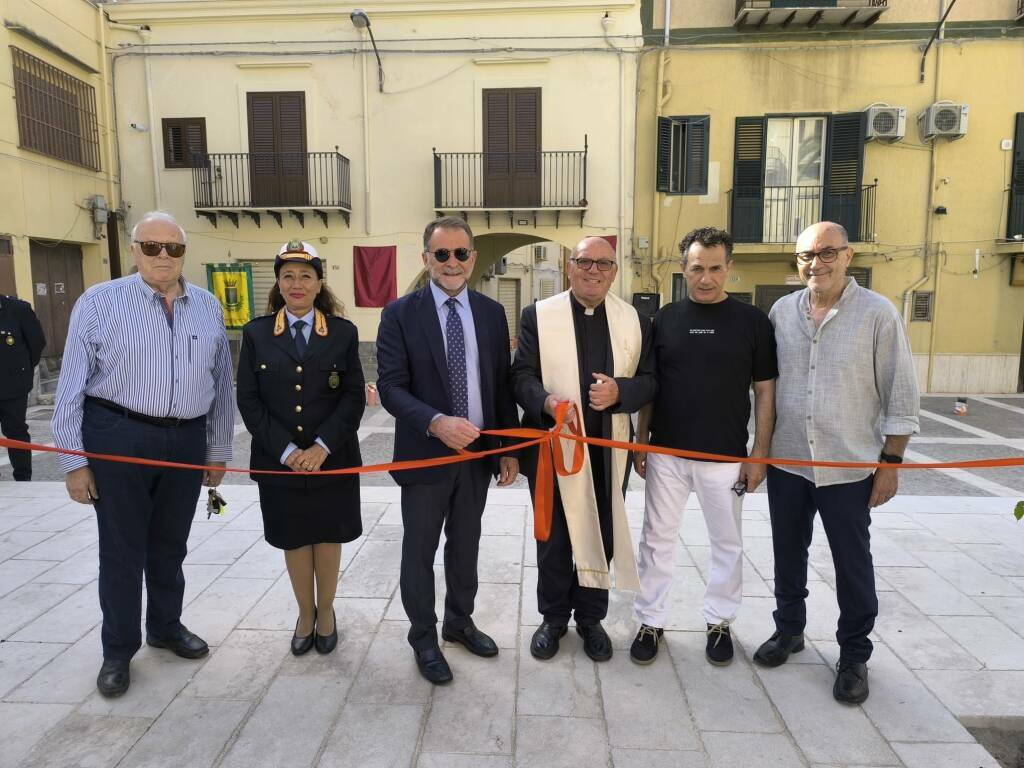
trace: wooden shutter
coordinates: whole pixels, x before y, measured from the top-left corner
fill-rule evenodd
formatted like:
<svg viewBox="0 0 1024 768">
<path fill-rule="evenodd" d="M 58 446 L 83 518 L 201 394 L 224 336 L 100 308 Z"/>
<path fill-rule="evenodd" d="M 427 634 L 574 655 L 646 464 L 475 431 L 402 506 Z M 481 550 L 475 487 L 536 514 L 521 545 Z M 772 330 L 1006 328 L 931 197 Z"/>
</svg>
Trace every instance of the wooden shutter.
<svg viewBox="0 0 1024 768">
<path fill-rule="evenodd" d="M 1016 117 L 1010 187 L 1007 228 L 1007 239 L 1024 236 L 1024 113 L 1017 113 Z"/>
<path fill-rule="evenodd" d="M 710 120 L 709 116 L 687 118 L 685 144 L 685 174 L 683 191 L 688 194 L 706 194 L 708 185 L 708 157 Z"/>
<path fill-rule="evenodd" d="M 733 238 L 737 242 L 761 242 L 763 238 L 763 211 L 765 147 L 765 117 L 736 117 L 731 226 Z"/>
<path fill-rule="evenodd" d="M 671 192 L 671 161 L 672 119 L 665 117 L 659 117 L 657 127 L 656 187 L 657 192 Z"/>
<path fill-rule="evenodd" d="M 207 154 L 206 141 L 205 118 L 165 118 L 162 120 L 164 141 L 164 159 L 166 168 L 180 168 L 201 167 L 205 164 L 203 156 Z"/>
<path fill-rule="evenodd" d="M 7 237 L 0 237 L 0 294 L 7 295 L 16 296 L 15 274 L 14 269 L 12 240 Z"/>
<path fill-rule="evenodd" d="M 864 288 L 871 289 L 871 267 L 851 267 L 853 266 L 847 268 L 846 274 L 854 278 L 857 284 Z"/>
<path fill-rule="evenodd" d="M 485 207 L 533 207 L 541 204 L 541 88 L 525 88 L 521 89 L 484 89 L 483 94 L 483 127 L 484 149 L 483 166 Z"/>
<path fill-rule="evenodd" d="M 304 100 L 305 92 L 248 93 L 248 117 L 251 187 L 253 204 L 271 207 L 307 206 L 309 198 L 307 177 L 306 134 Z"/>
<path fill-rule="evenodd" d="M 861 232 L 861 200 L 866 120 L 864 112 L 831 115 L 829 119 L 822 210 L 822 219 L 839 223 L 846 228 L 851 241 L 863 241 L 865 233 Z"/>
<path fill-rule="evenodd" d="M 933 304 L 933 292 L 929 291 L 914 291 L 912 295 L 912 306 L 911 321 L 929 322 L 932 320 Z"/>
</svg>

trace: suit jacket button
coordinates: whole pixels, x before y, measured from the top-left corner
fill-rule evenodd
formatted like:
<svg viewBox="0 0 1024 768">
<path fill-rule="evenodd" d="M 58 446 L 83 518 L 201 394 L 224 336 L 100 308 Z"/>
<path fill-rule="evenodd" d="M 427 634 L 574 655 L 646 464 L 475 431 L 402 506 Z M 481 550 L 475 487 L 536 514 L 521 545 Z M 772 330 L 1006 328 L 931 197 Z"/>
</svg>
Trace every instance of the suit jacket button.
<svg viewBox="0 0 1024 768">
<path fill-rule="evenodd" d="M 267 369 L 267 365 L 265 364 L 261 364 L 260 367 L 261 370 L 265 370 Z"/>
<path fill-rule="evenodd" d="M 295 412 L 297 413 L 301 413 L 302 411 L 302 406 L 300 405 L 296 405 L 295 408 Z"/>
<path fill-rule="evenodd" d="M 303 371 L 303 369 L 301 365 L 296 367 L 296 372 L 298 373 L 302 373 Z"/>
<path fill-rule="evenodd" d="M 295 386 L 295 390 L 297 391 L 301 391 L 302 389 L 302 385 L 300 384 L 296 384 Z"/>
<path fill-rule="evenodd" d="M 300 425 L 296 427 L 296 428 L 298 432 L 302 432 L 303 431 L 303 427 Z"/>
</svg>

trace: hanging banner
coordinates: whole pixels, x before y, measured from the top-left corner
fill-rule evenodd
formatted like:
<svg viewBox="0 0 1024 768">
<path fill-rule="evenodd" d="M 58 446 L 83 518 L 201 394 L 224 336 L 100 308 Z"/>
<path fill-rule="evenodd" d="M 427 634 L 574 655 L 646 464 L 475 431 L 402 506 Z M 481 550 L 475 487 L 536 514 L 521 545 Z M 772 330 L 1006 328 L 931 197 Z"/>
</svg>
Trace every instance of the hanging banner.
<svg viewBox="0 0 1024 768">
<path fill-rule="evenodd" d="M 219 301 L 222 307 L 226 330 L 240 330 L 253 316 L 253 285 L 252 268 L 250 264 L 207 264 L 208 289 Z"/>
</svg>

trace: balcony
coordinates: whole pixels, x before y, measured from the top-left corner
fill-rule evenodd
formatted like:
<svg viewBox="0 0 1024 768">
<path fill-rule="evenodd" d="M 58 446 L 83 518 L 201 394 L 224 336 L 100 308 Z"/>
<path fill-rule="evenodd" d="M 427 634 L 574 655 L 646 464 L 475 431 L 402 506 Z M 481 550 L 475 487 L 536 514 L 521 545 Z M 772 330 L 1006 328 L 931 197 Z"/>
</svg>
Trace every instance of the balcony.
<svg viewBox="0 0 1024 768">
<path fill-rule="evenodd" d="M 582 151 L 480 152 L 433 153 L 434 183 L 434 208 L 439 216 L 448 213 L 460 213 L 465 219 L 470 212 L 483 212 L 489 227 L 492 213 L 508 214 L 510 228 L 531 219 L 535 228 L 539 212 L 553 212 L 556 228 L 563 212 L 578 212 L 581 226 L 587 207 L 587 137 Z"/>
<path fill-rule="evenodd" d="M 737 0 L 734 27 L 746 31 L 756 31 L 768 27 L 776 29 L 812 29 L 821 24 L 833 26 L 866 28 L 875 23 L 888 8 L 888 0 Z"/>
<path fill-rule="evenodd" d="M 860 187 L 847 193 L 831 191 L 826 186 L 756 187 L 737 187 L 730 191 L 730 216 L 729 229 L 736 243 L 786 244 L 794 243 L 801 230 L 818 221 L 829 220 L 842 224 L 847 230 L 851 242 L 869 243 L 874 241 L 876 184 Z"/>
<path fill-rule="evenodd" d="M 1024 22 L 1024 0 L 1017 0 L 1016 19 L 1018 23 Z"/>
<path fill-rule="evenodd" d="M 263 213 L 273 218 L 281 228 L 283 214 L 290 214 L 303 226 L 306 214 L 317 215 L 327 228 L 330 213 L 339 214 L 349 224 L 351 209 L 350 159 L 336 152 L 219 153 L 196 156 L 192 172 L 195 212 L 217 226 L 218 217 L 227 218 L 238 228 L 240 215 L 248 217 L 259 227 Z"/>
</svg>

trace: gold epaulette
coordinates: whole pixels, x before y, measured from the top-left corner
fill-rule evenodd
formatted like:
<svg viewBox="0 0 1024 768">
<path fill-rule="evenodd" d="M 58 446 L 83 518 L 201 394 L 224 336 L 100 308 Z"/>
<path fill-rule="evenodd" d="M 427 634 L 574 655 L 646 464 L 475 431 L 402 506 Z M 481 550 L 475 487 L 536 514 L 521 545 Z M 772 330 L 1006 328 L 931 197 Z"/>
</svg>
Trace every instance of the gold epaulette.
<svg viewBox="0 0 1024 768">
<path fill-rule="evenodd" d="M 328 335 L 328 326 L 326 316 L 318 309 L 315 310 L 314 329 L 318 336 L 325 337 Z"/>
</svg>

